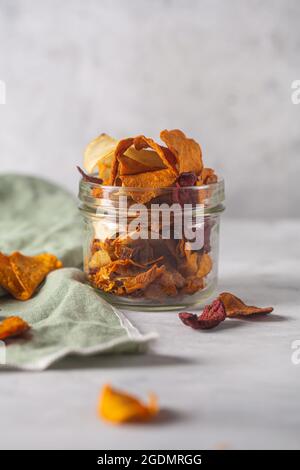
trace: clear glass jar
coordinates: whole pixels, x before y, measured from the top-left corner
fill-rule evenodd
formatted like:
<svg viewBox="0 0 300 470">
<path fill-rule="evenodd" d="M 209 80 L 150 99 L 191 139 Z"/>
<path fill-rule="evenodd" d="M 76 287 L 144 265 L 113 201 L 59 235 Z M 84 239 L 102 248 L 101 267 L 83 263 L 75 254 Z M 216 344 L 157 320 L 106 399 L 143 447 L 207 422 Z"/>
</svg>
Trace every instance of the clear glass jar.
<svg viewBox="0 0 300 470">
<path fill-rule="evenodd" d="M 220 215 L 224 208 L 224 183 L 222 179 L 215 183 L 204 186 L 158 188 L 132 188 L 103 186 L 81 179 L 79 192 L 80 206 L 84 222 L 84 269 L 91 284 L 105 299 L 114 304 L 126 308 L 157 310 L 161 309 L 165 310 L 205 304 L 215 291 L 218 277 L 218 254 Z"/>
</svg>

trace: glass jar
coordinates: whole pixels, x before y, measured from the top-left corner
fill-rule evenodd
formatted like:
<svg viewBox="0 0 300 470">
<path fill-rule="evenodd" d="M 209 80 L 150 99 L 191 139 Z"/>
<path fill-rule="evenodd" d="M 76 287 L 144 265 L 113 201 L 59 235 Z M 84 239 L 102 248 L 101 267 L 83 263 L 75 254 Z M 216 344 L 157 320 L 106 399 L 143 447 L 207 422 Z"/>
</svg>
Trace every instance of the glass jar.
<svg viewBox="0 0 300 470">
<path fill-rule="evenodd" d="M 84 269 L 91 285 L 108 301 L 118 306 L 147 310 L 168 310 L 207 303 L 214 293 L 217 285 L 218 271 L 218 254 L 220 215 L 224 208 L 224 180 L 204 186 L 154 188 L 133 188 L 104 186 L 81 179 L 79 192 L 80 206 L 84 222 Z"/>
</svg>

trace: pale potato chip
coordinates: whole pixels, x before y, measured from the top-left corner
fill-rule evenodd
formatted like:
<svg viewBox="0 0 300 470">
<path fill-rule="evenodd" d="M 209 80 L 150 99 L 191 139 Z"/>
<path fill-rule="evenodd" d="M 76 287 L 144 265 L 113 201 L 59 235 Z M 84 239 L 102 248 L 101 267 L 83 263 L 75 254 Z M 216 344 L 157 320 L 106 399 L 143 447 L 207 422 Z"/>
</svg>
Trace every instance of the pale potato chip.
<svg viewBox="0 0 300 470">
<path fill-rule="evenodd" d="M 93 173 L 95 169 L 100 161 L 105 162 L 106 166 L 111 166 L 115 150 L 119 141 L 102 132 L 99 136 L 89 143 L 85 150 L 84 155 L 84 166 L 85 170 L 89 173 Z"/>
<path fill-rule="evenodd" d="M 159 155 L 153 150 L 146 149 L 141 149 L 137 150 L 135 147 L 131 146 L 125 153 L 126 156 L 140 163 L 153 169 L 162 169 L 166 168 Z"/>
<path fill-rule="evenodd" d="M 98 167 L 98 174 L 99 178 L 103 180 L 103 184 L 105 185 L 109 185 L 111 172 L 111 166 L 114 156 L 114 152 L 112 152 L 99 161 L 97 165 Z"/>
<path fill-rule="evenodd" d="M 108 252 L 102 249 L 100 250 L 95 252 L 92 257 L 89 263 L 89 268 L 91 269 L 100 268 L 108 264 L 112 261 L 110 256 Z"/>
</svg>

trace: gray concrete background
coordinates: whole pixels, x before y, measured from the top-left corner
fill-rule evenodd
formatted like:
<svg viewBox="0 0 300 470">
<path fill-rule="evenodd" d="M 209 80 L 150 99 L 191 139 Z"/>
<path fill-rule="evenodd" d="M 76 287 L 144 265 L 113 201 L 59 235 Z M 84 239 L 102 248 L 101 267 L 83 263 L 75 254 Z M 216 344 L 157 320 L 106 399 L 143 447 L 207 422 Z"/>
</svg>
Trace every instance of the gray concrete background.
<svg viewBox="0 0 300 470">
<path fill-rule="evenodd" d="M 227 179 L 227 215 L 239 217 L 300 216 L 300 194 L 298 184 L 300 165 L 300 107 L 291 103 L 291 82 L 300 78 L 300 4 L 298 0 L 152 0 L 63 0 L 0 0 L 0 79 L 7 83 L 7 103 L 0 106 L 0 171 L 17 171 L 41 175 L 59 182 L 76 192 L 78 179 L 74 166 L 80 162 L 84 145 L 99 132 L 104 131 L 118 137 L 141 133 L 156 136 L 161 128 L 179 127 L 200 141 L 207 166 L 212 166 Z"/>
</svg>

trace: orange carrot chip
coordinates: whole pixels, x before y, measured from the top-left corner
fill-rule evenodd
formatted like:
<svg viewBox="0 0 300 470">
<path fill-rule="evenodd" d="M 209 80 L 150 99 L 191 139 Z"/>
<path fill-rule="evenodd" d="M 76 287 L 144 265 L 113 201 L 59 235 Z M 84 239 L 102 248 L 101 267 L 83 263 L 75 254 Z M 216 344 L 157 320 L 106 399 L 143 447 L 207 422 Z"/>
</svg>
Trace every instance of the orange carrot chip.
<svg viewBox="0 0 300 470">
<path fill-rule="evenodd" d="M 213 169 L 209 168 L 202 168 L 201 175 L 200 173 L 199 180 L 199 184 L 197 185 L 205 185 L 209 184 L 216 183 L 218 179 L 216 174 L 215 174 Z"/>
<path fill-rule="evenodd" d="M 204 253 L 201 257 L 200 260 L 198 267 L 197 276 L 200 278 L 202 278 L 208 275 L 211 270 L 213 266 L 212 260 L 209 254 Z"/>
<path fill-rule="evenodd" d="M 120 176 L 129 175 L 134 175 L 147 172 L 152 171 L 152 167 L 133 159 L 125 155 L 121 155 L 119 158 L 119 174 Z"/>
<path fill-rule="evenodd" d="M 183 172 L 193 172 L 197 175 L 200 174 L 203 167 L 202 158 L 202 154 L 200 146 L 197 142 L 192 139 L 187 138 L 183 132 L 177 129 L 173 130 L 163 130 L 160 134 L 161 140 L 166 144 L 169 149 L 176 157 L 178 166 L 179 174 Z"/>
<path fill-rule="evenodd" d="M 176 159 L 169 149 L 161 146 L 154 141 L 154 140 L 141 135 L 134 138 L 128 138 L 120 140 L 115 150 L 111 168 L 110 184 L 114 185 L 118 176 L 130 175 L 168 169 L 170 174 L 175 176 L 172 180 L 171 185 L 175 180 L 177 175 L 176 164 Z M 166 185 L 170 184 L 166 180 Z M 144 150 L 149 148 L 152 150 Z M 128 184 L 124 184 L 125 186 L 129 186 Z"/>
<path fill-rule="evenodd" d="M 118 177 L 119 163 L 119 157 L 121 157 L 133 144 L 134 139 L 132 138 L 128 138 L 120 140 L 114 152 L 114 154 L 111 166 L 111 174 L 109 183 L 110 185 L 114 185 L 116 181 L 117 175 Z"/>
<path fill-rule="evenodd" d="M 31 257 L 29 256 L 25 256 L 18 252 L 14 252 L 10 256 L 6 256 L 0 253 L 0 285 L 17 299 L 20 300 L 28 300 L 33 294 L 37 288 L 45 278 L 49 272 L 62 267 L 62 263 L 53 255 L 47 253 Z"/>
<path fill-rule="evenodd" d="M 102 418 L 113 423 L 140 422 L 148 421 L 158 413 L 158 408 L 157 399 L 154 394 L 150 394 L 149 399 L 149 403 L 145 404 L 133 396 L 113 388 L 109 385 L 105 385 L 102 390 L 99 400 L 98 407 L 98 415 Z"/>
<path fill-rule="evenodd" d="M 24 289 L 23 285 L 21 283 L 13 270 L 12 266 L 10 262 L 10 258 L 0 252 L 0 285 L 6 290 L 11 293 L 13 293 L 14 297 L 18 298 L 22 293 Z"/>
<path fill-rule="evenodd" d="M 143 191 L 133 190 L 129 193 L 134 201 L 140 203 L 145 203 L 149 201 L 154 197 L 155 197 L 160 193 L 156 190 L 158 188 L 171 186 L 175 181 L 176 177 L 175 173 L 169 169 L 165 169 L 161 170 L 148 172 L 132 175 L 128 175 L 120 176 L 123 186 L 127 187 L 131 187 L 143 189 Z M 150 188 L 152 189 L 146 192 L 145 188 Z"/>
<path fill-rule="evenodd" d="M 184 287 L 182 288 L 181 293 L 184 294 L 192 295 L 193 294 L 204 288 L 204 282 L 202 278 L 190 276 L 186 279 L 186 283 Z"/>
<path fill-rule="evenodd" d="M 169 169 L 173 174 L 178 176 L 178 172 L 176 168 L 176 157 L 169 148 L 164 147 L 156 143 L 153 139 L 145 137 L 143 134 L 134 138 L 134 145 L 137 150 L 139 150 L 150 147 L 155 151 L 161 160 L 165 167 Z"/>
<path fill-rule="evenodd" d="M 12 316 L 4 319 L 0 324 L 0 340 L 4 340 L 10 337 L 17 336 L 21 335 L 22 334 L 30 328 L 30 326 L 21 318 L 17 316 Z"/>
<path fill-rule="evenodd" d="M 124 279 L 123 284 L 126 291 L 128 294 L 138 291 L 136 290 L 144 289 L 153 282 L 165 272 L 165 266 L 158 267 L 155 263 L 151 268 L 146 271 L 141 273 L 136 276 Z"/>
<path fill-rule="evenodd" d="M 227 292 L 223 292 L 218 297 L 222 302 L 225 308 L 227 317 L 243 316 L 247 316 L 257 314 L 267 314 L 273 311 L 273 307 L 265 307 L 261 308 L 253 306 L 249 306 L 244 303 L 241 299 L 232 294 Z"/>
</svg>

